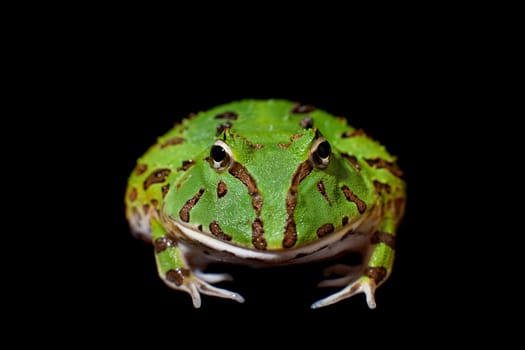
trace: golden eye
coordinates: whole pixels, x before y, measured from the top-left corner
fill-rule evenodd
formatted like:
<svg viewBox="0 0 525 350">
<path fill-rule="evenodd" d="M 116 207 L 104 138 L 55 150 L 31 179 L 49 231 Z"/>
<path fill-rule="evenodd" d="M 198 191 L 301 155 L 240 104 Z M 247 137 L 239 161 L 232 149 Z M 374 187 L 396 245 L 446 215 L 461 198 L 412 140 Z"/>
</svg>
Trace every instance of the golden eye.
<svg viewBox="0 0 525 350">
<path fill-rule="evenodd" d="M 327 167 L 329 163 L 331 155 L 331 147 L 328 141 L 322 137 L 316 140 L 311 149 L 310 154 L 310 160 L 314 166 L 321 169 Z"/>
<path fill-rule="evenodd" d="M 232 152 L 230 148 L 224 141 L 218 140 L 212 146 L 210 152 L 209 161 L 212 168 L 222 171 L 230 167 L 233 163 L 233 157 Z"/>
</svg>

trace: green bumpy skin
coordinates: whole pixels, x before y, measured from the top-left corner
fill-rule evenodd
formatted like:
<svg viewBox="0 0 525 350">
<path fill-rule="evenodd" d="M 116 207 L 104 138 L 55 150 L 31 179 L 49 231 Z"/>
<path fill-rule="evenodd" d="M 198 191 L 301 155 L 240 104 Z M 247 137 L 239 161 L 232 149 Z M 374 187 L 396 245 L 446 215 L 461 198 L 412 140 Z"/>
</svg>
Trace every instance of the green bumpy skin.
<svg viewBox="0 0 525 350">
<path fill-rule="evenodd" d="M 406 193 L 401 171 L 383 145 L 375 141 L 362 130 L 349 126 L 346 120 L 310 106 L 283 100 L 243 100 L 219 106 L 190 116 L 165 134 L 140 158 L 130 176 L 125 196 L 126 216 L 135 235 L 153 243 L 159 275 L 168 286 L 189 293 L 196 308 L 201 304 L 201 293 L 244 302 L 239 294 L 215 287 L 211 284 L 231 278 L 226 274 L 207 274 L 202 271 L 212 261 L 229 262 L 257 267 L 306 263 L 327 259 L 352 251 L 361 253 L 363 258 L 360 266 L 333 265 L 325 273 L 341 277 L 322 281 L 319 286 L 344 287 L 336 293 L 313 304 L 313 308 L 329 305 L 363 292 L 371 309 L 375 307 L 374 291 L 391 274 L 394 257 L 396 229 L 403 215 Z"/>
</svg>

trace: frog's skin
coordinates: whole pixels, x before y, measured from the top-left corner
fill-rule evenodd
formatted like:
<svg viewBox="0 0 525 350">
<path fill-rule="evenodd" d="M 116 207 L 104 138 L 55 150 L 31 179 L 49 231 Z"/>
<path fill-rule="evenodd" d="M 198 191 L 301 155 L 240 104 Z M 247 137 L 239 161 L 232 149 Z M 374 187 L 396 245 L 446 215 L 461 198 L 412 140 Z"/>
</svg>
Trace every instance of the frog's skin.
<svg viewBox="0 0 525 350">
<path fill-rule="evenodd" d="M 362 253 L 362 264 L 358 266 L 335 265 L 327 269 L 326 274 L 341 276 L 323 281 L 320 286 L 342 287 L 338 292 L 312 304 L 312 308 L 327 306 L 359 293 L 364 293 L 369 307 L 375 309 L 374 291 L 391 275 L 394 257 L 396 229 L 403 215 L 405 204 L 405 185 L 394 157 L 381 145 L 363 132 L 348 125 L 346 120 L 310 106 L 283 100 L 243 100 L 219 106 L 190 116 L 165 134 L 140 158 L 131 174 L 125 196 L 126 215 L 134 235 L 153 243 L 159 275 L 168 286 L 189 293 L 196 308 L 201 306 L 200 293 L 244 302 L 243 297 L 236 293 L 215 287 L 211 284 L 230 279 L 230 275 L 203 273 L 207 264 L 216 261 L 259 267 L 307 263 L 337 257 L 348 252 Z"/>
</svg>

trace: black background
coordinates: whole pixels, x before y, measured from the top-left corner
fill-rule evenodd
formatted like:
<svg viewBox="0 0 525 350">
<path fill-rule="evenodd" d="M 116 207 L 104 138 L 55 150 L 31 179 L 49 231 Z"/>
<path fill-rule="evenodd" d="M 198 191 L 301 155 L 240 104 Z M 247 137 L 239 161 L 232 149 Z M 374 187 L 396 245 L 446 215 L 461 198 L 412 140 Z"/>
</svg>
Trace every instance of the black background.
<svg viewBox="0 0 525 350">
<path fill-rule="evenodd" d="M 423 322 L 444 312 L 445 300 L 454 297 L 455 290 L 442 284 L 450 273 L 439 262 L 445 254 L 437 238 L 442 228 L 436 219 L 440 190 L 432 175 L 435 158 L 433 139 L 437 128 L 451 121 L 452 117 L 441 114 L 446 93 L 435 87 L 436 75 L 414 68 L 407 73 L 407 66 L 383 68 L 379 59 L 377 69 L 346 66 L 341 63 L 333 70 L 328 62 L 316 66 L 275 70 L 262 64 L 252 67 L 209 67 L 181 65 L 172 71 L 127 67 L 94 88 L 93 95 L 98 103 L 87 106 L 90 112 L 84 123 L 89 125 L 88 152 L 94 157 L 86 165 L 90 202 L 87 226 L 89 236 L 86 278 L 89 299 L 98 301 L 84 310 L 89 314 L 95 311 L 103 329 L 115 323 L 122 323 L 144 333 L 154 329 L 157 322 L 179 334 L 198 329 L 208 334 L 236 332 L 249 334 L 254 340 L 263 339 L 274 333 L 292 337 L 308 337 L 310 332 L 317 334 L 343 334 L 355 332 L 380 335 L 391 327 L 399 327 L 401 314 L 406 325 Z M 242 98 L 269 98 L 273 97 L 300 101 L 348 118 L 351 124 L 385 144 L 392 153 L 397 155 L 408 186 L 408 196 L 406 216 L 399 230 L 396 260 L 393 275 L 376 293 L 378 309 L 369 311 L 363 294 L 317 311 L 308 309 L 311 303 L 335 291 L 314 287 L 322 279 L 320 266 L 260 270 L 238 267 L 223 267 L 217 271 L 231 271 L 236 281 L 220 285 L 243 294 L 246 300 L 245 304 L 204 296 L 201 309 L 195 310 L 187 294 L 169 289 L 157 276 L 152 248 L 131 236 L 124 215 L 123 197 L 127 178 L 139 156 L 180 118 L 194 112 Z M 85 293 L 85 288 L 74 283 L 76 293 Z M 411 332 L 410 327 L 400 329 L 398 336 Z M 354 71 L 361 71 L 360 77 L 354 80 Z"/>
<path fill-rule="evenodd" d="M 426 46 L 394 45 L 370 52 L 349 51 L 331 46 L 312 56 L 309 48 L 290 42 L 283 47 L 265 46 L 265 53 L 252 46 L 240 51 L 229 47 L 214 49 L 182 45 L 168 52 L 150 47 L 135 48 L 130 41 L 123 47 L 116 41 L 107 40 L 95 51 L 79 50 L 70 54 L 76 58 L 65 65 L 58 83 L 61 88 L 42 104 L 58 110 L 40 122 L 48 128 L 57 128 L 58 136 L 48 136 L 58 157 L 44 157 L 44 165 L 54 164 L 59 169 L 52 173 L 52 180 L 63 184 L 50 194 L 59 202 L 61 226 L 51 241 L 58 252 L 45 257 L 54 263 L 51 273 L 44 275 L 45 283 L 54 287 L 41 293 L 49 296 L 39 317 L 58 313 L 64 332 L 78 334 L 83 339 L 101 339 L 100 334 L 130 339 L 172 337 L 175 344 L 187 334 L 198 334 L 198 341 L 219 342 L 242 334 L 257 343 L 282 335 L 287 341 L 307 342 L 313 337 L 328 344 L 345 339 L 363 339 L 373 341 L 396 339 L 411 340 L 416 327 L 431 340 L 440 340 L 442 332 L 464 334 L 462 324 L 465 314 L 454 307 L 465 276 L 456 261 L 457 249 L 449 240 L 440 239 L 445 231 L 460 236 L 463 230 L 451 226 L 448 219 L 455 216 L 450 204 L 449 184 L 454 182 L 453 158 L 443 156 L 454 153 L 458 146 L 452 142 L 464 109 L 456 104 L 464 98 L 463 79 L 450 73 L 460 62 L 453 62 Z M 377 310 L 368 309 L 363 295 L 358 295 L 332 306 L 316 310 L 309 309 L 311 303 L 332 293 L 335 289 L 319 289 L 315 286 L 321 279 L 321 265 L 260 270 L 234 266 L 216 270 L 232 272 L 236 281 L 220 285 L 243 294 L 246 300 L 244 304 L 203 295 L 201 309 L 194 309 L 188 294 L 171 290 L 158 278 L 152 247 L 132 237 L 124 215 L 124 195 L 127 179 L 140 155 L 177 121 L 191 113 L 242 98 L 283 98 L 313 105 L 335 115 L 346 116 L 353 127 L 362 128 L 396 155 L 408 186 L 406 215 L 399 229 L 393 274 L 376 292 Z M 56 77 L 48 72 L 38 89 L 45 90 L 47 81 Z M 441 317 L 448 319 L 436 329 L 435 320 Z"/>
</svg>

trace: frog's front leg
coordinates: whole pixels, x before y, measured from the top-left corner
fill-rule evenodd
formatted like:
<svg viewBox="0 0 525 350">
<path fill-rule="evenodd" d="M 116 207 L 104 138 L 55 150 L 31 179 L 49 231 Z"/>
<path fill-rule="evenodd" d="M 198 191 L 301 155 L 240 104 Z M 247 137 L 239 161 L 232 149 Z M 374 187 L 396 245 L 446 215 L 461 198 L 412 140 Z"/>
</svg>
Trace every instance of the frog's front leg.
<svg viewBox="0 0 525 350">
<path fill-rule="evenodd" d="M 370 239 L 363 252 L 363 263 L 359 266 L 349 266 L 337 264 L 324 271 L 331 274 L 343 275 L 340 278 L 325 280 L 318 284 L 321 287 L 336 287 L 345 286 L 343 289 L 331 295 L 312 304 L 311 308 L 319 308 L 333 304 L 357 294 L 361 293 L 365 294 L 368 306 L 372 309 L 376 308 L 376 303 L 374 294 L 377 287 L 387 279 L 392 270 L 394 259 L 396 222 L 394 213 L 387 211 L 379 228 L 371 235 Z"/>
<path fill-rule="evenodd" d="M 241 303 L 244 302 L 244 298 L 239 294 L 223 289 L 215 287 L 209 284 L 231 279 L 230 275 L 226 274 L 208 274 L 194 268 L 188 264 L 188 260 L 173 234 L 165 230 L 156 219 L 151 219 L 151 225 L 152 235 L 158 272 L 162 280 L 171 288 L 184 291 L 190 294 L 194 307 L 199 308 L 201 304 L 201 300 L 200 293 L 213 296 L 231 299 Z"/>
</svg>

